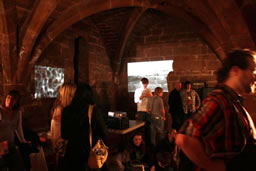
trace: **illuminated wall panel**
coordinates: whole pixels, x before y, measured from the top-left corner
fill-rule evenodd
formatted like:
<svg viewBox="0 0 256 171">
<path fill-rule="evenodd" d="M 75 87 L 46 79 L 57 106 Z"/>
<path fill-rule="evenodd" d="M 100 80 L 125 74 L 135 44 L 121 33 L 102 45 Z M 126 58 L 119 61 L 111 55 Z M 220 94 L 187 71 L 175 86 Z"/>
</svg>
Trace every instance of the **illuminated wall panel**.
<svg viewBox="0 0 256 171">
<path fill-rule="evenodd" d="M 35 91 L 34 98 L 53 98 L 57 96 L 58 87 L 64 83 L 64 69 L 62 68 L 58 68 L 43 66 L 36 66 L 34 67 L 35 77 L 34 76 L 35 84 Z"/>
<path fill-rule="evenodd" d="M 153 92 L 156 87 L 162 87 L 164 90 L 164 92 L 168 92 L 167 83 L 167 76 L 169 72 L 174 70 L 173 69 L 172 64 L 173 64 L 173 60 L 166 60 L 162 61 L 158 61 L 142 62 L 136 62 L 128 63 L 127 69 L 128 75 L 128 92 L 134 92 L 140 85 L 140 80 L 144 77 L 148 78 L 149 80 L 149 86 L 148 86 Z"/>
</svg>

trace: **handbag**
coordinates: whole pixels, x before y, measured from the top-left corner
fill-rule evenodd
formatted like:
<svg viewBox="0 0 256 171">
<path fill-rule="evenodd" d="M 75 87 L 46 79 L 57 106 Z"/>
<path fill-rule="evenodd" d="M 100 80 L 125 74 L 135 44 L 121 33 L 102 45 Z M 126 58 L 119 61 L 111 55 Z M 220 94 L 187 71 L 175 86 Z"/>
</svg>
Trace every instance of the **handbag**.
<svg viewBox="0 0 256 171">
<path fill-rule="evenodd" d="M 106 161 L 108 156 L 108 148 L 104 143 L 102 139 L 99 139 L 96 143 L 92 149 L 92 134 L 91 121 L 93 109 L 93 105 L 89 105 L 88 111 L 89 125 L 89 135 L 90 147 L 91 149 L 89 154 L 88 163 L 89 168 L 94 169 L 101 168 Z"/>
</svg>

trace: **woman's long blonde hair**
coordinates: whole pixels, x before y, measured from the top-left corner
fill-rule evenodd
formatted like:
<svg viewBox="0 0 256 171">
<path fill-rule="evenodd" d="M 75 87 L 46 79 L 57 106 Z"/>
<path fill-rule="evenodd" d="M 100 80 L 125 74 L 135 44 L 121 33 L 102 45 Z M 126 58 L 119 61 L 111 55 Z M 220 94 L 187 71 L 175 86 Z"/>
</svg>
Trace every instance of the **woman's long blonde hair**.
<svg viewBox="0 0 256 171">
<path fill-rule="evenodd" d="M 58 90 L 58 94 L 56 99 L 54 103 L 54 105 L 52 109 L 52 116 L 54 112 L 54 111 L 57 106 L 60 106 L 61 108 L 62 109 L 70 104 L 74 96 L 76 89 L 76 85 L 69 83 L 64 83 L 64 84 L 60 86 Z"/>
<path fill-rule="evenodd" d="M 58 95 L 59 101 L 61 106 L 64 107 L 68 106 L 71 102 L 74 96 L 76 90 L 76 86 L 72 84 L 66 83 L 65 83 L 59 88 Z"/>
</svg>

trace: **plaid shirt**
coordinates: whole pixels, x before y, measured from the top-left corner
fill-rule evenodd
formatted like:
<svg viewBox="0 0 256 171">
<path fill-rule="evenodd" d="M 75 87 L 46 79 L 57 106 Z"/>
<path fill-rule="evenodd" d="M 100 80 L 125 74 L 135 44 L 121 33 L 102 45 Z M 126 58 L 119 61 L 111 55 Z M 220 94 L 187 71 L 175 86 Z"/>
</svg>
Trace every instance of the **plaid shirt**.
<svg viewBox="0 0 256 171">
<path fill-rule="evenodd" d="M 203 102 L 203 104 L 199 111 L 193 115 L 191 119 L 186 120 L 179 132 L 194 137 L 198 138 L 202 144 L 204 148 L 206 153 L 212 158 L 219 158 L 223 159 L 227 161 L 238 155 L 245 147 L 246 142 L 247 138 L 250 134 L 250 129 L 246 115 L 243 107 L 241 103 L 241 97 L 230 88 L 220 83 L 209 95 Z"/>
</svg>

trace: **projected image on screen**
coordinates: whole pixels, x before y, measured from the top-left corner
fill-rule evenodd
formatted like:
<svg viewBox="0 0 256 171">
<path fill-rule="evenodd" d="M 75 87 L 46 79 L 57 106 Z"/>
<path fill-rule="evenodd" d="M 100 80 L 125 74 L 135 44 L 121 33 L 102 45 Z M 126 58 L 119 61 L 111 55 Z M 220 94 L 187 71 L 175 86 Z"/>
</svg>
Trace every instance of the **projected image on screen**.
<svg viewBox="0 0 256 171">
<path fill-rule="evenodd" d="M 167 76 L 169 72 L 174 70 L 173 69 L 172 64 L 173 64 L 173 60 L 167 60 L 163 61 L 158 61 L 142 62 L 138 62 L 128 63 L 127 70 L 128 68 L 128 92 L 133 92 L 138 88 L 140 87 L 140 80 L 144 77 L 148 78 L 149 80 L 149 86 L 148 86 L 153 92 L 156 87 L 162 87 L 164 90 L 164 92 L 168 92 L 167 83 Z"/>
<path fill-rule="evenodd" d="M 34 68 L 35 76 L 34 81 L 35 79 L 35 91 L 34 98 L 52 98 L 57 97 L 58 90 L 59 86 L 63 84 L 64 82 L 64 69 L 62 68 L 58 68 L 43 66 L 35 66 Z"/>
</svg>

